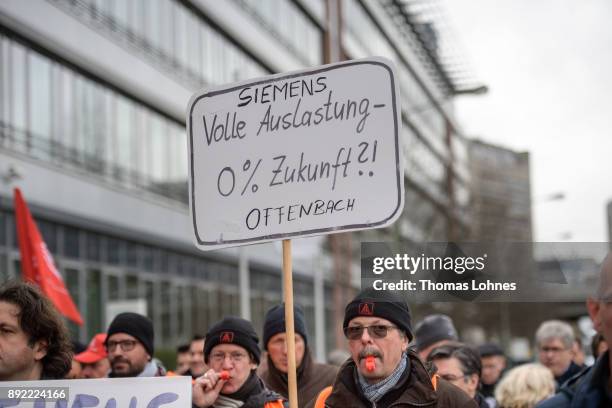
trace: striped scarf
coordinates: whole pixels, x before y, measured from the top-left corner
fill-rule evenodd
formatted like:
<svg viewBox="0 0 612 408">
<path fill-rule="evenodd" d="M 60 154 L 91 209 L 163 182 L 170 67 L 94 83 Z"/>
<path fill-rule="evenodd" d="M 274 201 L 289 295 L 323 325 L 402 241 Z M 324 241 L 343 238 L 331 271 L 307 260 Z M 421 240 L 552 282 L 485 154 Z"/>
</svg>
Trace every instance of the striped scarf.
<svg viewBox="0 0 612 408">
<path fill-rule="evenodd" d="M 400 362 L 394 371 L 386 379 L 374 384 L 369 384 L 359 371 L 357 371 L 358 375 L 359 384 L 365 397 L 371 402 L 377 402 L 398 383 L 402 375 L 408 366 L 408 359 L 407 354 L 405 351 L 402 355 Z"/>
</svg>

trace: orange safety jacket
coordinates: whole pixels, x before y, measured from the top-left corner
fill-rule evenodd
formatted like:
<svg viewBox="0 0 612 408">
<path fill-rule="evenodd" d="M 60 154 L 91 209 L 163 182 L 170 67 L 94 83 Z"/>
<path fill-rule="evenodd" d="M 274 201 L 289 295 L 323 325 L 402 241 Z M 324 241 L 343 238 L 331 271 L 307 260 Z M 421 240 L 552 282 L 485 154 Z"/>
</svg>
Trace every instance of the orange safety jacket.
<svg viewBox="0 0 612 408">
<path fill-rule="evenodd" d="M 285 406 L 282 399 L 278 399 L 280 400 L 271 401 L 264 404 L 264 408 L 285 408 Z"/>
</svg>

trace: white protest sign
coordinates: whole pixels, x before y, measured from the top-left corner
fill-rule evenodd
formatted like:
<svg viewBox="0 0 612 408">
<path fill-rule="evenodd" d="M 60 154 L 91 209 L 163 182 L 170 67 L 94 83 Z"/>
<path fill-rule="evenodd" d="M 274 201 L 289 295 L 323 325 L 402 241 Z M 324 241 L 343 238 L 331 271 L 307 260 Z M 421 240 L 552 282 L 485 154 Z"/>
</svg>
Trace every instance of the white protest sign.
<svg viewBox="0 0 612 408">
<path fill-rule="evenodd" d="M 189 103 L 187 121 L 190 169 L 189 199 L 196 245 L 203 250 L 295 237 L 389 226 L 402 212 L 404 195 L 402 162 L 400 156 L 399 138 L 401 126 L 398 86 L 392 62 L 381 58 L 370 58 L 344 62 L 296 72 L 275 75 L 207 90 L 194 95 Z"/>
<path fill-rule="evenodd" d="M 191 377 L 176 377 L 122 378 L 113 378 L 78 380 L 57 380 L 0 382 L 0 408 L 8 407 L 27 408 L 81 408 L 85 407 L 116 408 L 152 408 L 156 407 L 173 408 L 191 407 Z M 60 398 L 64 396 L 68 397 L 67 401 Z"/>
</svg>

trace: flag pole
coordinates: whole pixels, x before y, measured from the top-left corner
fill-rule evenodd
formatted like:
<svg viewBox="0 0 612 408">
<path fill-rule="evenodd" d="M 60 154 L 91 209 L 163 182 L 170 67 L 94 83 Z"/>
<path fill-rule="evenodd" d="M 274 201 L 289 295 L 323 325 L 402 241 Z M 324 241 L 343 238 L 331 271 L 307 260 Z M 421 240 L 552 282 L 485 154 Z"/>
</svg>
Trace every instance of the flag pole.
<svg viewBox="0 0 612 408">
<path fill-rule="evenodd" d="M 289 408 L 298 408 L 297 389 L 296 363 L 295 346 L 294 310 L 293 299 L 292 268 L 291 240 L 287 239 L 282 241 L 283 253 L 283 268 L 284 290 L 285 315 L 287 344 L 288 366 L 288 386 Z"/>
</svg>

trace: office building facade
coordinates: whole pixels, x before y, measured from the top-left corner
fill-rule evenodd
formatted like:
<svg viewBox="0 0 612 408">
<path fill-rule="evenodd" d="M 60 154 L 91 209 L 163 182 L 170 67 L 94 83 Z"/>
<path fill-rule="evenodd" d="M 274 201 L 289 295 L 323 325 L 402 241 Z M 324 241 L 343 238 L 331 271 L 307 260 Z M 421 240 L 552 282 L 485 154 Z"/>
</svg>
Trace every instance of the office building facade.
<svg viewBox="0 0 612 408">
<path fill-rule="evenodd" d="M 155 321 L 158 347 L 170 348 L 205 330 L 223 315 L 242 313 L 239 283 L 239 261 L 248 255 L 250 317 L 260 329 L 266 309 L 281 301 L 280 254 L 275 244 L 202 253 L 194 249 L 187 200 L 187 160 L 184 110 L 190 97 L 197 89 L 265 75 L 314 66 L 338 59 L 382 55 L 397 65 L 401 94 L 406 195 L 404 212 L 398 223 L 388 230 L 356 234 L 352 242 L 374 238 L 417 241 L 438 240 L 466 232 L 467 222 L 461 208 L 468 204 L 467 153 L 453 116 L 452 97 L 457 90 L 430 47 L 435 37 L 415 34 L 436 32 L 412 20 L 396 18 L 402 6 L 398 1 L 250 0 L 31 0 L 0 1 L 0 280 L 20 277 L 20 263 L 12 201 L 12 187 L 21 187 L 53 256 L 85 320 L 84 326 L 70 326 L 73 335 L 82 341 L 105 329 L 111 304 L 144 300 L 146 313 Z M 295 263 L 294 291 L 297 302 L 305 307 L 310 330 L 317 338 L 318 356 L 336 345 L 333 296 L 334 281 L 332 256 L 321 249 L 321 254 Z M 323 270 L 322 305 L 316 303 L 314 269 Z M 344 285 L 356 287 L 355 279 L 348 279 Z"/>
</svg>

